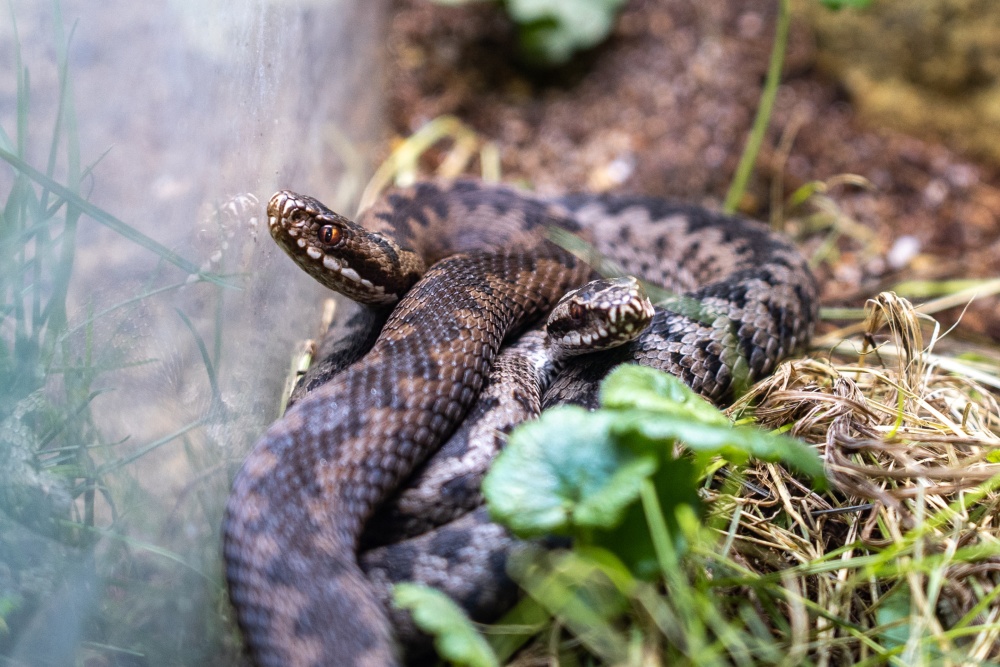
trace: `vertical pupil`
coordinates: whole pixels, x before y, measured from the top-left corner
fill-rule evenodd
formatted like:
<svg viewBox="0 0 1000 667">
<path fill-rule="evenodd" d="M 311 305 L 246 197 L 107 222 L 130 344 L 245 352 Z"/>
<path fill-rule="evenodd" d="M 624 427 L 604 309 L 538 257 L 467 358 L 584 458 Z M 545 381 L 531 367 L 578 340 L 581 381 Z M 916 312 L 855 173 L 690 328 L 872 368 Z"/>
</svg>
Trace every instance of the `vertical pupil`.
<svg viewBox="0 0 1000 667">
<path fill-rule="evenodd" d="M 321 231 L 320 236 L 321 241 L 325 243 L 332 243 L 334 236 L 334 231 L 332 226 L 324 226 Z"/>
</svg>

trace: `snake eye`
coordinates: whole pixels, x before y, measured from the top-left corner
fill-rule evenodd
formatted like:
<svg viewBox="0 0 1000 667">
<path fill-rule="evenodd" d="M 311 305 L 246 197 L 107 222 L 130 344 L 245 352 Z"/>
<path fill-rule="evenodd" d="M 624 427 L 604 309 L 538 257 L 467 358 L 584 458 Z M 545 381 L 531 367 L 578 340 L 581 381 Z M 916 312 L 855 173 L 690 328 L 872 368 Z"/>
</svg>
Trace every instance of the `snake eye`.
<svg viewBox="0 0 1000 667">
<path fill-rule="evenodd" d="M 332 245 L 336 244 L 341 240 L 342 234 L 341 230 L 331 225 L 326 225 L 319 230 L 318 237 L 321 242 L 327 245 Z"/>
<path fill-rule="evenodd" d="M 577 302 L 573 302 L 569 304 L 569 314 L 572 319 L 576 321 L 582 320 L 584 318 L 585 310 L 581 304 Z"/>
</svg>

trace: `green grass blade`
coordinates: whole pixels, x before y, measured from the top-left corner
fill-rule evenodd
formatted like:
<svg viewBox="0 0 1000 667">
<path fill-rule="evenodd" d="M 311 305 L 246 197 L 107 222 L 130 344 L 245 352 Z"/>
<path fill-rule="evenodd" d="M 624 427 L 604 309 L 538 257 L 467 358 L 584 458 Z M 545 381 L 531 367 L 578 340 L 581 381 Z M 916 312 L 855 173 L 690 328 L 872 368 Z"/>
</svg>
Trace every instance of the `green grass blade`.
<svg viewBox="0 0 1000 667">
<path fill-rule="evenodd" d="M 725 199 L 723 210 L 730 214 L 735 212 L 744 193 L 769 124 L 773 107 L 780 81 L 788 37 L 791 10 L 789 0 L 779 0 L 777 24 L 767 76 L 753 125 L 734 177 Z"/>
<path fill-rule="evenodd" d="M 179 308 L 175 308 L 175 310 L 182 320 L 193 336 L 202 358 L 203 363 L 206 369 L 213 397 L 213 403 L 221 402 L 221 395 L 213 362 L 203 339 L 191 321 L 183 311 Z"/>
<path fill-rule="evenodd" d="M 15 169 L 24 174 L 37 183 L 51 191 L 93 219 L 131 241 L 153 252 L 168 262 L 188 273 L 222 286 L 232 286 L 213 274 L 201 272 L 196 265 L 129 225 L 96 206 L 34 168 L 18 156 L 8 151 L 0 149 L 0 158 L 12 165 Z"/>
<path fill-rule="evenodd" d="M 132 463 L 152 451 L 170 442 L 203 425 L 207 422 L 207 418 L 203 417 L 191 422 L 171 433 L 161 438 L 146 445 L 137 451 L 121 459 L 111 462 L 97 470 L 93 476 L 99 478 L 111 471 L 125 466 Z"/>
</svg>

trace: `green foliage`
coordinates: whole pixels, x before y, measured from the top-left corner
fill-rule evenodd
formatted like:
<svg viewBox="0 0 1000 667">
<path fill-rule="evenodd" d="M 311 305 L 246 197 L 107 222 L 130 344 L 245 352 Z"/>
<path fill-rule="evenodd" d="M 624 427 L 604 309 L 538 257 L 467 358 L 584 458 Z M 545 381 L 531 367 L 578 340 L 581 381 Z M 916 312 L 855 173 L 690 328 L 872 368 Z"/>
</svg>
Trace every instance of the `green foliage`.
<svg viewBox="0 0 1000 667">
<path fill-rule="evenodd" d="M 93 339 L 85 329 L 83 346 L 71 351 L 65 337 L 68 328 L 66 298 L 69 291 L 75 255 L 75 235 L 81 212 L 49 188 L 38 187 L 31 174 L 50 179 L 58 163 L 65 163 L 67 190 L 77 190 L 86 170 L 81 170 L 76 143 L 76 125 L 69 88 L 65 42 L 59 43 L 60 110 L 48 148 L 49 158 L 45 174 L 33 169 L 29 174 L 17 167 L 28 147 L 30 79 L 15 40 L 15 69 L 18 99 L 16 129 L 13 137 L 0 127 L 0 158 L 11 165 L 11 186 L 0 209 L 0 517 L 6 515 L 35 532 L 78 545 L 88 542 L 88 535 L 65 530 L 57 520 L 71 518 L 73 499 L 86 496 L 84 511 L 90 513 L 96 484 L 90 475 L 93 466 L 84 443 L 94 435 L 88 407 L 99 392 L 90 388 L 95 378 Z M 63 395 L 60 405 L 46 389 L 58 375 Z M 68 449 L 57 449 L 58 444 L 71 443 Z"/>
<path fill-rule="evenodd" d="M 531 63 L 546 66 L 565 64 L 577 51 L 593 47 L 605 39 L 610 33 L 624 0 L 504 0 L 506 11 L 519 26 L 520 44 L 523 56 Z"/>
<path fill-rule="evenodd" d="M 900 653 L 909 653 L 907 661 L 930 665 L 939 664 L 947 664 L 947 656 L 935 646 L 933 634 L 929 629 L 913 603 L 911 590 L 907 581 L 903 580 L 892 590 L 880 599 L 875 614 L 880 629 L 876 634 L 878 643 L 889 651 Z"/>
<path fill-rule="evenodd" d="M 838 10 L 846 8 L 859 9 L 865 8 L 871 5 L 873 0 L 818 0 L 825 7 L 832 10 Z"/>
<path fill-rule="evenodd" d="M 499 663 L 497 657 L 481 635 L 474 628 L 461 609 L 448 597 L 436 589 L 416 584 L 399 584 L 394 587 L 394 601 L 397 606 L 410 611 L 418 627 L 435 638 L 435 646 L 440 656 L 447 660 L 452 664 L 470 667 L 496 667 Z"/>
<path fill-rule="evenodd" d="M 600 400 L 602 407 L 618 410 L 640 410 L 687 419 L 701 424 L 729 426 L 730 422 L 726 416 L 672 375 L 640 366 L 625 366 L 622 370 L 611 373 L 601 385 Z"/>
<path fill-rule="evenodd" d="M 630 606 L 630 598 L 638 583 L 626 566 L 609 551 L 598 548 L 581 547 L 573 551 L 550 552 L 539 549 L 527 549 L 512 560 L 509 569 L 512 576 L 526 593 L 550 616 L 559 620 L 593 654 L 610 664 L 620 664 L 628 654 L 629 639 L 616 625 L 616 621 Z"/>
<path fill-rule="evenodd" d="M 618 13 L 626 0 L 499 0 L 508 15 L 518 26 L 521 55 L 528 64 L 540 67 L 550 67 L 566 64 L 576 52 L 596 46 L 611 33 Z M 433 0 L 439 4 L 452 5 L 465 4 L 474 0 Z"/>
<path fill-rule="evenodd" d="M 911 599 L 908 587 L 903 585 L 881 599 L 876 614 L 879 624 L 887 628 L 878 634 L 883 646 L 890 649 L 905 646 L 910 633 L 909 627 L 911 606 Z"/>
<path fill-rule="evenodd" d="M 578 52 L 596 46 L 609 36 L 625 0 L 496 0 L 502 4 L 507 14 L 518 26 L 521 55 L 527 63 L 540 67 L 551 67 L 565 64 Z M 817 0 L 832 11 L 847 8 L 859 9 L 869 6 L 873 0 Z M 458 5 L 480 0 L 433 0 L 439 4 Z M 785 37 L 780 37 L 781 50 L 776 59 L 779 69 L 782 61 Z"/>
<path fill-rule="evenodd" d="M 768 128 L 773 107 L 782 74 L 791 16 L 790 0 L 779 0 L 774 42 L 772 48 L 767 75 L 752 127 L 735 173 L 724 202 L 723 210 L 729 214 L 737 210 L 745 192 L 761 146 Z M 845 7 L 858 8 L 868 7 L 872 0 L 818 0 L 827 8 L 837 10 Z"/>
<path fill-rule="evenodd" d="M 740 465 L 752 456 L 770 461 L 783 462 L 823 484 L 823 464 L 813 450 L 794 439 L 748 427 L 733 427 L 725 416 L 671 375 L 641 366 L 625 365 L 612 372 L 601 387 L 602 410 L 591 412 L 571 405 L 548 410 L 536 421 L 523 425 L 512 434 L 507 448 L 494 463 L 482 486 L 494 518 L 525 538 L 550 533 L 564 534 L 590 542 L 605 531 L 616 538 L 625 537 L 612 532 L 623 524 L 630 510 L 635 513 L 643 484 L 653 482 L 669 523 L 676 507 L 686 505 L 700 511 L 697 488 L 716 455 Z M 608 546 L 637 543 L 642 536 L 633 534 L 633 540 L 607 539 Z M 694 458 L 675 455 L 675 443 L 683 442 Z"/>
<path fill-rule="evenodd" d="M 714 595 L 708 578 L 685 570 L 682 559 L 693 548 L 708 550 L 700 525 L 704 510 L 698 491 L 719 457 L 739 465 L 752 456 L 785 463 L 814 479 L 816 486 L 825 484 L 822 462 L 812 449 L 793 439 L 747 427 L 733 427 L 725 416 L 673 376 L 644 367 L 629 365 L 617 369 L 601 384 L 601 409 L 592 413 L 574 406 L 557 407 L 517 429 L 484 481 L 482 488 L 494 518 L 524 538 L 557 532 L 574 538 L 573 550 L 552 552 L 529 547 L 512 558 L 508 570 L 529 597 L 513 611 L 509 622 L 519 627 L 546 617 L 554 618 L 591 654 L 607 665 L 630 662 L 645 650 L 643 635 L 623 630 L 620 620 L 640 608 L 670 639 L 676 633 L 684 655 L 710 661 L 720 652 L 703 631 L 709 618 L 724 626 L 714 607 L 703 603 Z M 509 635 L 494 644 L 499 655 L 508 655 L 521 643 Z M 666 585 L 669 603 L 656 591 Z"/>
<path fill-rule="evenodd" d="M 94 400 L 115 388 L 116 381 L 148 360 L 127 358 L 128 352 L 106 333 L 126 328 L 110 314 L 127 312 L 153 297 L 203 281 L 221 284 L 219 277 L 200 273 L 197 265 L 82 197 L 95 166 L 81 163 L 66 36 L 58 1 L 51 9 L 59 93 L 50 134 L 37 137 L 38 112 L 32 112 L 29 67 L 22 61 L 15 17 L 10 7 L 14 54 L 9 72 L 16 89 L 16 117 L 12 127 L 0 127 L 0 293 L 0 662 L 23 664 L 88 664 L 94 656 L 102 665 L 131 654 L 153 663 L 168 652 L 175 660 L 177 639 L 184 631 L 176 610 L 195 604 L 196 594 L 221 600 L 224 591 L 218 581 L 201 570 L 197 561 L 215 563 L 217 546 L 206 540 L 195 549 L 209 553 L 209 559 L 186 557 L 127 535 L 137 522 L 152 521 L 137 505 L 151 503 L 134 483 L 131 465 L 167 443 L 185 441 L 188 434 L 208 420 L 198 417 L 172 433 L 144 443 L 109 441 L 94 414 Z M 76 271 L 78 235 L 95 223 L 153 254 L 145 287 L 100 311 L 81 287 L 88 279 Z M 187 641 L 185 658 L 193 664 L 202 662 L 195 654 L 219 656 L 222 615 L 198 619 L 198 641 Z M 195 339 L 214 385 L 214 362 L 186 315 L 179 313 Z M 159 285 L 168 264 L 182 271 L 173 284 Z M 158 632 L 150 626 L 169 623 L 169 632 Z M 73 290 L 79 315 L 74 315 L 70 295 Z M 141 635 L 139 653 L 131 645 Z"/>
<path fill-rule="evenodd" d="M 483 490 L 495 518 L 522 536 L 529 537 L 550 533 L 578 535 L 595 528 L 612 528 L 620 522 L 626 508 L 638 498 L 640 483 L 657 470 L 656 456 L 648 454 L 638 455 L 624 448 L 617 447 L 610 434 L 615 416 L 607 412 L 593 414 L 574 406 L 563 406 L 547 411 L 538 421 L 527 423 L 518 429 L 505 453 L 497 459 L 483 483 Z"/>
<path fill-rule="evenodd" d="M 706 665 L 730 651 L 705 634 L 705 625 L 712 621 L 718 634 L 731 635 L 716 608 L 717 593 L 704 571 L 688 570 L 682 559 L 693 550 L 712 553 L 716 547 L 705 543 L 699 487 L 720 458 L 740 464 L 752 456 L 785 463 L 814 478 L 817 486 L 824 484 L 822 463 L 812 449 L 795 440 L 747 426 L 734 428 L 725 416 L 673 376 L 644 367 L 629 365 L 617 369 L 601 384 L 601 409 L 592 413 L 574 406 L 560 406 L 517 428 L 483 482 L 483 491 L 495 519 L 523 538 L 556 533 L 574 538 L 572 550 L 550 551 L 530 545 L 512 556 L 507 570 L 528 596 L 507 616 L 502 632 L 490 638 L 494 655 L 505 660 L 551 618 L 573 637 L 559 657 L 574 665 L 581 658 L 571 654 L 580 647 L 603 664 L 634 664 L 660 633 L 679 644 L 679 654 Z M 459 664 L 481 664 L 470 623 L 431 592 L 397 586 L 397 604 L 413 609 L 417 624 L 436 638 L 443 657 Z M 643 630 L 622 625 L 625 617 L 653 624 Z M 774 640 L 761 640 L 761 655 Z M 747 613 L 756 614 L 747 601 Z"/>
</svg>

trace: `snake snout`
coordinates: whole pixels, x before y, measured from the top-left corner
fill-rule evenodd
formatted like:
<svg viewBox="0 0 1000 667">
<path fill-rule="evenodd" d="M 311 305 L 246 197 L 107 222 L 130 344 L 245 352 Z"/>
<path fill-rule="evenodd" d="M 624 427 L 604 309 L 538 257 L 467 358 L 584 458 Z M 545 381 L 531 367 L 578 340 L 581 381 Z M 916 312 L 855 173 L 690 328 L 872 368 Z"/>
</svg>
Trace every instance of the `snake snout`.
<svg viewBox="0 0 1000 667">
<path fill-rule="evenodd" d="M 546 330 L 553 345 L 566 348 L 566 354 L 580 354 L 612 348 L 635 339 L 650 324 L 653 314 L 653 307 L 641 284 L 637 279 L 630 277 L 595 280 L 565 295 L 552 311 L 546 325 Z"/>
<path fill-rule="evenodd" d="M 286 209 L 296 201 L 298 197 L 295 193 L 285 190 L 281 190 L 272 195 L 267 205 L 267 211 L 269 220 L 275 221 L 280 220 L 286 216 Z"/>
</svg>

